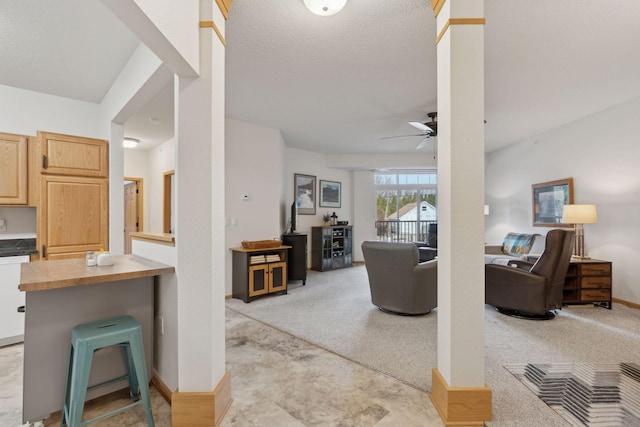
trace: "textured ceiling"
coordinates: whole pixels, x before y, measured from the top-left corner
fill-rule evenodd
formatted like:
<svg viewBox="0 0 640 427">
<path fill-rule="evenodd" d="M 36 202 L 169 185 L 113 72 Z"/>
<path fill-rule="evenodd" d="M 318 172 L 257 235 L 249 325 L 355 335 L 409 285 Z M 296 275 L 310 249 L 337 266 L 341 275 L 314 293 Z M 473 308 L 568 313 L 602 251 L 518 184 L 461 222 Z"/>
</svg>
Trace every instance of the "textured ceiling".
<svg viewBox="0 0 640 427">
<path fill-rule="evenodd" d="M 331 17 L 318 17 L 308 12 L 301 1 L 261 0 L 235 0 L 227 24 L 227 116 L 281 129 L 288 146 L 328 153 L 410 152 L 421 138 L 404 138 L 381 141 L 379 137 L 414 133 L 407 121 L 424 119 L 437 106 L 436 73 L 435 20 L 428 0 L 349 0 L 343 11 Z M 605 2 L 598 0 L 485 0 L 485 61 L 485 142 L 487 151 L 541 134 L 549 130 L 640 95 L 640 0 Z"/>
<path fill-rule="evenodd" d="M 226 92 L 227 116 L 280 129 L 288 146 L 328 153 L 385 153 L 414 152 L 419 138 L 403 138 L 381 141 L 381 137 L 415 133 L 408 120 L 422 120 L 437 107 L 436 74 L 435 20 L 428 0 L 349 0 L 342 12 L 330 17 L 317 17 L 308 11 L 301 0 L 234 0 L 226 27 Z M 485 87 L 486 147 L 489 152 L 507 144 L 536 137 L 544 132 L 640 95 L 640 1 L 636 0 L 485 0 Z M 0 84 L 99 103 L 139 42 L 98 0 L 0 0 Z M 159 142 L 174 130 L 149 126 L 149 115 L 172 114 L 170 91 L 160 95 L 124 126 L 139 138 Z M 606 124 L 594 123 L 594 132 L 606 132 Z"/>
<path fill-rule="evenodd" d="M 139 43 L 138 39 L 109 10 L 96 0 L 0 0 L 0 43 L 2 55 L 0 62 L 0 84 L 96 103 L 101 101 Z"/>
</svg>

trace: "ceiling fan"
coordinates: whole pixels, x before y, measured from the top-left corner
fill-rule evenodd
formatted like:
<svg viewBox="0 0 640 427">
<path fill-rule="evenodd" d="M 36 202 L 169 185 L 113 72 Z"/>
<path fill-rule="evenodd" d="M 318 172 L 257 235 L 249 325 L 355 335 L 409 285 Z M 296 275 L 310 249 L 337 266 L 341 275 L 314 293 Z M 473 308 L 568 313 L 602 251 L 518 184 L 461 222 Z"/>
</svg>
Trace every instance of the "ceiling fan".
<svg viewBox="0 0 640 427">
<path fill-rule="evenodd" d="M 387 137 L 383 137 L 380 139 L 387 139 L 403 137 L 421 136 L 424 138 L 416 145 L 416 149 L 420 149 L 425 146 L 429 138 L 437 136 L 437 112 L 431 112 L 426 115 L 432 120 L 425 122 L 413 121 L 407 122 L 412 126 L 421 131 L 423 133 L 417 134 L 407 135 L 403 135 Z"/>
</svg>

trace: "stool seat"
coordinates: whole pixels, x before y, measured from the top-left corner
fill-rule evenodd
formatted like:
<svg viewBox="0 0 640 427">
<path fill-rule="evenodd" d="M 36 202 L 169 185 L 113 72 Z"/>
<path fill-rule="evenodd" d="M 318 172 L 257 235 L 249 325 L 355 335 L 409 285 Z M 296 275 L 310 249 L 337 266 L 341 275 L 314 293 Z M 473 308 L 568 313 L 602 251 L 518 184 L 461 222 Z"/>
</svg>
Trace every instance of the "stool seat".
<svg viewBox="0 0 640 427">
<path fill-rule="evenodd" d="M 71 343 L 67 379 L 62 414 L 62 421 L 61 426 L 80 427 L 102 419 L 138 405 L 143 405 L 148 426 L 154 427 L 149 394 L 149 389 L 142 337 L 141 326 L 133 317 L 126 315 L 117 317 L 95 321 L 75 326 L 71 332 Z M 83 410 L 87 391 L 123 380 L 128 379 L 133 403 L 82 422 Z M 88 382 L 92 364 L 93 352 L 99 349 L 116 345 L 121 347 L 126 369 L 126 375 L 89 387 Z"/>
</svg>

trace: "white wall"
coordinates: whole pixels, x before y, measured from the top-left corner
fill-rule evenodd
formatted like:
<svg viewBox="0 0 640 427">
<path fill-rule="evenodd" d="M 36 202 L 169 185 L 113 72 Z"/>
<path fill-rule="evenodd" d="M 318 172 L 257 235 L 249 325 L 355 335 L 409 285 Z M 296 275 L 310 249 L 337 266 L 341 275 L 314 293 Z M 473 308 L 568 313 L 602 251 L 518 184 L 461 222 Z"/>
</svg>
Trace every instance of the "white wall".
<svg viewBox="0 0 640 427">
<path fill-rule="evenodd" d="M 32 238 L 36 237 L 36 208 L 32 207 L 24 207 L 0 206 L 0 218 L 5 220 L 6 232 L 0 232 L 0 239 Z"/>
<path fill-rule="evenodd" d="M 354 234 L 357 234 L 357 226 L 354 222 L 353 213 L 353 194 L 352 190 L 353 184 L 351 171 L 340 169 L 331 168 L 327 166 L 327 155 L 288 147 L 285 152 L 286 173 L 283 177 L 285 184 L 285 206 L 290 206 L 294 200 L 294 173 L 316 176 L 316 215 L 299 215 L 296 231 L 302 233 L 309 233 L 309 239 L 312 226 L 320 226 L 324 224 L 322 217 L 324 213 L 336 213 L 339 221 L 346 220 L 350 225 L 354 225 Z M 336 208 L 319 207 L 319 188 L 320 180 L 327 180 L 341 182 L 341 208 Z M 282 228 L 291 215 L 287 209 L 285 216 Z"/>
<path fill-rule="evenodd" d="M 124 150 L 124 176 L 139 178 L 143 178 L 144 194 L 143 204 L 144 206 L 144 231 L 152 233 L 163 233 L 163 208 L 164 186 L 164 173 L 175 169 L 175 141 L 173 138 L 147 151 L 131 149 Z"/>
<path fill-rule="evenodd" d="M 490 207 L 490 215 L 486 217 L 486 239 L 488 243 L 500 243 L 507 231 L 546 233 L 550 228 L 532 227 L 532 207 L 531 184 L 573 177 L 575 204 L 597 204 L 599 223 L 585 225 L 585 251 L 593 258 L 613 261 L 613 297 L 640 304 L 640 285 L 636 277 L 634 265 L 640 257 L 640 171 L 640 138 L 637 128 L 637 123 L 640 116 L 640 98 L 603 111 L 542 135 L 534 141 L 521 142 L 488 154 L 486 160 L 486 202 Z"/>
<path fill-rule="evenodd" d="M 226 165 L 225 174 L 226 190 L 225 194 L 226 218 L 226 244 L 228 248 L 241 246 L 242 240 L 261 240 L 279 238 L 283 230 L 281 214 L 281 188 L 284 167 L 283 158 L 284 144 L 279 130 L 227 118 L 226 123 L 225 161 Z M 226 295 L 230 295 L 232 279 L 231 254 L 229 250 L 227 257 Z M 248 200 L 242 200 L 242 195 L 248 195 Z"/>
<path fill-rule="evenodd" d="M 6 86 L 0 85 L 0 131 L 4 132 L 35 136 L 38 130 L 89 137 L 106 139 L 108 136 L 104 127 L 98 126 L 99 106 L 95 104 Z"/>
<path fill-rule="evenodd" d="M 283 177 L 285 188 L 285 214 L 281 226 L 284 230 L 285 223 L 290 217 L 289 206 L 294 202 L 294 173 L 316 176 L 316 215 L 299 215 L 296 229 L 297 233 L 308 233 L 308 246 L 307 246 L 309 266 L 311 261 L 311 226 L 323 226 L 322 214 L 335 212 L 339 221 L 346 220 L 353 226 L 354 241 L 358 240 L 359 226 L 354 220 L 353 197 L 353 179 L 351 171 L 327 167 L 328 160 L 327 155 L 288 147 L 285 152 L 285 172 Z M 319 207 L 319 188 L 320 180 L 341 181 L 341 208 L 336 208 Z"/>
<path fill-rule="evenodd" d="M 172 138 L 164 143 L 148 151 L 149 163 L 149 181 L 147 189 L 145 192 L 149 200 L 149 219 L 147 231 L 155 233 L 163 233 L 163 208 L 164 186 L 164 173 L 175 169 L 175 140 Z"/>
<path fill-rule="evenodd" d="M 177 285 L 177 276 L 175 273 L 158 276 L 154 289 L 154 345 L 153 366 L 154 374 L 158 376 L 171 391 L 175 391 L 178 387 L 178 350 Z M 176 247 L 139 240 L 134 238 L 132 242 L 132 253 L 167 265 L 176 266 Z"/>
<path fill-rule="evenodd" d="M 376 193 L 374 185 L 374 171 L 354 171 L 353 173 L 354 191 L 353 189 L 354 222 L 358 227 L 358 232 L 355 233 L 353 245 L 353 260 L 356 261 L 364 262 L 364 257 L 361 248 L 362 242 L 369 240 L 377 240 L 377 231 L 375 227 L 375 223 L 377 218 Z"/>
</svg>

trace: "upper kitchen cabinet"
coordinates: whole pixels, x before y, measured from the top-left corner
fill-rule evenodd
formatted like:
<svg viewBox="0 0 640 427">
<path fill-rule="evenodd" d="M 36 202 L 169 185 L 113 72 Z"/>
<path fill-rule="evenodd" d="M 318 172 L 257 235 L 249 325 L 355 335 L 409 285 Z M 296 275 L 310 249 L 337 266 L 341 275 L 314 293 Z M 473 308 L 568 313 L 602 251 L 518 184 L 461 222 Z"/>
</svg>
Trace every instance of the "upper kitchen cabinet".
<svg viewBox="0 0 640 427">
<path fill-rule="evenodd" d="M 0 133 L 0 205 L 27 205 L 28 201 L 28 136 Z"/>
<path fill-rule="evenodd" d="M 57 259 L 83 257 L 87 251 L 108 250 L 108 180 L 99 178 L 54 176 L 52 175 L 41 175 L 41 193 L 40 222 L 38 233 L 42 259 Z"/>
<path fill-rule="evenodd" d="M 108 142 L 103 140 L 38 131 L 38 139 L 41 158 L 40 171 L 40 202 L 38 212 L 38 243 L 42 260 L 82 257 L 87 251 L 108 250 Z"/>
<path fill-rule="evenodd" d="M 38 131 L 38 137 L 42 159 L 42 165 L 41 174 L 46 175 L 58 175 L 108 178 L 108 143 L 104 140 L 67 135 Z"/>
</svg>

